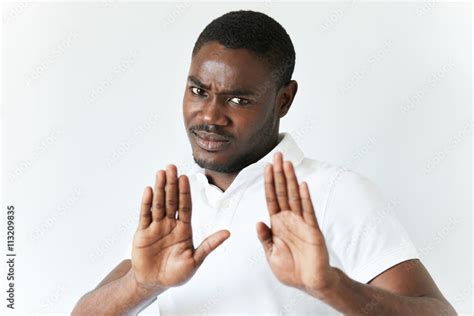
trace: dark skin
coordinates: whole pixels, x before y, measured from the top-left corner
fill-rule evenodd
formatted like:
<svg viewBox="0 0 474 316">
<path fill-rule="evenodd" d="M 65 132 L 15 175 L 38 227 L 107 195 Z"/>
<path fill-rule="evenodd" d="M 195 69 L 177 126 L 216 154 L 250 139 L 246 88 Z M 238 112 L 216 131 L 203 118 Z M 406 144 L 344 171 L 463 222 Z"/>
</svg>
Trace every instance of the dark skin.
<svg viewBox="0 0 474 316">
<path fill-rule="evenodd" d="M 202 167 L 206 169 L 205 173 L 210 183 L 225 191 L 242 168 L 257 161 L 278 144 L 279 119 L 288 112 L 297 91 L 297 82 L 292 80 L 280 89 L 268 74 L 271 70 L 262 60 L 246 49 L 229 49 L 217 43 L 208 43 L 201 48 L 192 61 L 183 100 L 183 116 L 186 129 L 192 148 L 195 161 Z M 200 148 L 195 141 L 195 137 L 192 132 L 197 128 L 202 130 L 215 132 L 231 139 L 229 147 L 222 151 L 212 152 Z"/>
<path fill-rule="evenodd" d="M 271 224 L 270 228 L 262 222 L 256 223 L 256 234 L 264 249 L 269 266 L 277 279 L 287 286 L 295 287 L 347 315 L 456 315 L 455 311 L 442 295 L 428 272 L 419 260 L 409 260 L 398 264 L 380 274 L 366 284 L 353 281 L 342 271 L 330 265 L 326 244 L 315 214 L 309 188 L 306 182 L 299 183 L 292 164 L 278 151 L 265 170 L 265 196 Z M 194 160 L 204 168 L 208 181 L 225 192 L 241 169 L 263 157 L 277 145 L 279 121 L 289 110 L 297 90 L 297 84 L 294 80 L 280 87 L 274 84 L 270 68 L 260 59 L 245 49 L 228 49 L 216 43 L 207 43 L 192 60 L 183 101 L 183 118 L 193 151 Z M 143 195 L 138 228 L 134 236 L 131 260 L 124 260 L 93 290 L 85 294 L 74 308 L 72 315 L 119 315 L 172 287 L 184 284 L 191 278 L 209 254 L 231 236 L 229 231 L 221 230 L 207 237 L 197 248 L 193 245 L 191 224 L 192 200 L 189 181 L 186 175 L 177 176 L 176 166 L 172 164 L 157 172 L 154 190 L 147 186 Z M 207 151 L 197 145 L 193 130 L 202 130 L 216 133 L 229 139 L 230 143 L 221 151 Z"/>
</svg>

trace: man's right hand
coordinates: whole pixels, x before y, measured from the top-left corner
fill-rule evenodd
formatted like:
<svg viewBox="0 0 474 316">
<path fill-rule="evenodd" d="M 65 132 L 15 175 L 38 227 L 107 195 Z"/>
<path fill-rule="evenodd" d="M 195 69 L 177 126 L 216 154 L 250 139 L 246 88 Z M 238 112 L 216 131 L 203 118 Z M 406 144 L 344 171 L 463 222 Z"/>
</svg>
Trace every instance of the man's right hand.
<svg viewBox="0 0 474 316">
<path fill-rule="evenodd" d="M 133 239 L 131 271 L 138 285 L 150 290 L 161 289 L 180 285 L 188 281 L 199 267 L 207 256 L 230 236 L 230 232 L 226 230 L 221 230 L 209 236 L 195 249 L 193 243 L 191 221 L 192 206 L 190 186 L 187 176 L 181 175 L 177 180 L 177 168 L 173 165 L 167 165 L 166 172 L 162 170 L 157 172 L 154 193 L 151 187 L 146 187 L 143 195 L 138 228 Z"/>
</svg>

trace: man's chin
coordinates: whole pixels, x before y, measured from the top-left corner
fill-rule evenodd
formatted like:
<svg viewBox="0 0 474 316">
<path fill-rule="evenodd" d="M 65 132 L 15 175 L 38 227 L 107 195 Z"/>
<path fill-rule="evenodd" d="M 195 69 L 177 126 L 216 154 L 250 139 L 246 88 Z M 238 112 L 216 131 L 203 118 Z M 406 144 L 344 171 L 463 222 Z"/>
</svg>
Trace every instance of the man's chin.
<svg viewBox="0 0 474 316">
<path fill-rule="evenodd" d="M 227 166 L 223 164 L 215 162 L 216 161 L 211 161 L 207 159 L 196 159 L 195 157 L 194 161 L 202 168 L 208 170 L 223 172 L 220 170 L 224 170 L 227 169 Z"/>
<path fill-rule="evenodd" d="M 222 162 L 217 160 L 219 159 L 205 159 L 200 157 L 196 158 L 196 156 L 194 156 L 194 160 L 198 166 L 199 165 L 202 168 L 208 170 L 223 173 L 233 173 L 240 170 L 240 169 L 235 170 L 232 166 L 227 163 L 229 162 Z"/>
</svg>

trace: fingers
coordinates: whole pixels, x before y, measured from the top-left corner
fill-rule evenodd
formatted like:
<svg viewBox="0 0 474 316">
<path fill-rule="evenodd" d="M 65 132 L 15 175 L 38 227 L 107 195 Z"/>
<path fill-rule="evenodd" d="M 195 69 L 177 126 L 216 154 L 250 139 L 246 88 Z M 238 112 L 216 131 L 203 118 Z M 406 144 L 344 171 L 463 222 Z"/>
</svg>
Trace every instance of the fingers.
<svg viewBox="0 0 474 316">
<path fill-rule="evenodd" d="M 297 214 L 302 216 L 302 207 L 298 183 L 294 168 L 290 161 L 283 161 L 283 156 L 281 152 L 277 152 L 274 156 L 274 164 L 266 167 L 265 172 L 265 188 L 267 205 L 270 215 L 270 216 L 282 210 L 291 210 Z"/>
<path fill-rule="evenodd" d="M 284 172 L 286 179 L 289 205 L 291 210 L 301 216 L 302 214 L 302 207 L 301 200 L 299 192 L 299 187 L 293 166 L 291 162 L 285 160 L 284 165 Z"/>
<path fill-rule="evenodd" d="M 195 251 L 194 256 L 195 261 L 198 267 L 200 265 L 208 255 L 226 240 L 230 236 L 230 232 L 227 230 L 221 230 L 205 238 L 199 246 Z"/>
<path fill-rule="evenodd" d="M 275 188 L 276 196 L 281 210 L 288 210 L 290 209 L 288 201 L 287 188 L 286 181 L 283 169 L 283 158 L 281 152 L 277 152 L 274 156 L 274 167 L 273 165 Z"/>
<path fill-rule="evenodd" d="M 266 224 L 262 222 L 258 222 L 256 225 L 257 233 L 259 239 L 262 244 L 263 247 L 266 254 L 269 254 L 272 248 L 273 243 L 271 230 Z"/>
<path fill-rule="evenodd" d="M 178 187 L 179 185 L 177 177 L 177 170 L 175 165 L 171 164 L 167 166 L 166 171 L 160 170 L 157 172 L 155 182 L 155 190 L 154 195 L 152 192 L 152 220 L 159 221 L 166 216 L 175 220 L 179 205 L 179 200 L 183 201 L 182 215 L 183 221 L 190 221 L 190 214 L 191 202 L 189 184 L 188 179 L 181 180 L 182 192 L 178 199 Z M 143 223 L 147 223 L 146 219 Z"/>
<path fill-rule="evenodd" d="M 188 177 L 184 175 L 181 175 L 178 180 L 179 186 L 179 201 L 178 220 L 187 223 L 191 223 L 191 218 L 192 202 L 190 189 Z"/>
<path fill-rule="evenodd" d="M 271 164 L 269 164 L 265 169 L 265 193 L 267 206 L 269 213 L 270 216 L 279 212 L 280 210 L 275 191 L 274 179 L 273 174 L 273 168 Z"/>
<path fill-rule="evenodd" d="M 319 227 L 315 213 L 308 186 L 306 182 L 302 182 L 302 183 L 299 187 L 301 198 L 303 210 L 303 217 L 306 223 L 318 229 L 319 231 Z"/>
<path fill-rule="evenodd" d="M 150 211 L 150 209 L 152 205 L 152 197 L 153 195 L 151 187 L 147 186 L 144 191 L 142 197 L 139 222 L 138 228 L 141 229 L 148 227 L 152 220 L 152 215 Z"/>
<path fill-rule="evenodd" d="M 176 212 L 178 209 L 178 192 L 177 171 L 176 166 L 172 165 L 167 165 L 166 172 L 166 216 L 175 220 L 176 216 Z"/>
<path fill-rule="evenodd" d="M 152 212 L 154 221 L 158 221 L 162 219 L 165 215 L 165 193 L 166 175 L 165 171 L 161 170 L 157 172 L 155 182 L 155 189 L 153 197 L 153 201 Z"/>
</svg>

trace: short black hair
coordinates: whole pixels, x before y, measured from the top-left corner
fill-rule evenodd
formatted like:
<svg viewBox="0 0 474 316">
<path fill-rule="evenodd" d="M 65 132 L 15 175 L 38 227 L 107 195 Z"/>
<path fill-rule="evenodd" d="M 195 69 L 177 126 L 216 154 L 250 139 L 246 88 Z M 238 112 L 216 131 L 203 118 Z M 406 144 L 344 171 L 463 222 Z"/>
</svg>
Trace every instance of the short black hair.
<svg viewBox="0 0 474 316">
<path fill-rule="evenodd" d="M 193 48 L 192 55 L 194 57 L 203 45 L 209 42 L 216 42 L 228 48 L 244 48 L 249 50 L 266 61 L 279 88 L 290 81 L 294 70 L 295 62 L 295 52 L 293 44 L 285 29 L 275 20 L 264 13 L 247 10 L 240 10 L 226 13 L 210 22 L 200 34 Z"/>
</svg>

